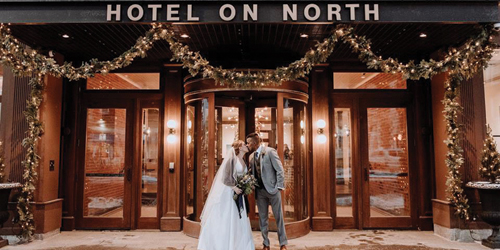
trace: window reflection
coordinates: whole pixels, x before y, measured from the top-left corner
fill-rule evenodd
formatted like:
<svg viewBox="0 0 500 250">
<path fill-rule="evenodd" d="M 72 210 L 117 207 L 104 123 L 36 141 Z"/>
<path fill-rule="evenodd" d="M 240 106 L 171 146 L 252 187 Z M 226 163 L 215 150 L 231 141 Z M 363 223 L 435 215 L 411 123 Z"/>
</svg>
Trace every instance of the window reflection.
<svg viewBox="0 0 500 250">
<path fill-rule="evenodd" d="M 158 158 L 159 146 L 159 109 L 150 108 L 142 110 L 142 134 L 141 157 L 142 158 L 141 165 L 141 184 L 142 182 L 141 188 L 142 192 L 141 195 L 141 217 L 157 217 L 157 208 L 158 178 L 158 166 L 159 162 Z"/>
<path fill-rule="evenodd" d="M 335 146 L 336 191 L 336 207 L 337 217 L 352 217 L 353 215 L 352 177 L 352 161 L 351 154 L 352 150 L 351 121 L 351 110 L 347 108 L 335 108 L 334 110 L 335 134 L 334 132 Z"/>
<path fill-rule="evenodd" d="M 337 89 L 406 89 L 407 87 L 406 80 L 404 80 L 402 74 L 379 73 L 375 72 L 363 72 L 343 73 L 339 73 L 335 72 L 334 75 L 334 88 Z"/>
<path fill-rule="evenodd" d="M 87 89 L 92 90 L 130 90 L 137 89 L 135 90 L 159 89 L 160 77 L 159 73 L 111 73 L 105 75 L 101 74 L 97 74 L 93 77 L 87 79 Z"/>
<path fill-rule="evenodd" d="M 126 109 L 88 109 L 87 114 L 86 140 L 85 163 L 84 196 L 84 216 L 117 217 L 123 217 L 124 184 L 125 164 L 125 146 L 126 124 Z"/>
</svg>

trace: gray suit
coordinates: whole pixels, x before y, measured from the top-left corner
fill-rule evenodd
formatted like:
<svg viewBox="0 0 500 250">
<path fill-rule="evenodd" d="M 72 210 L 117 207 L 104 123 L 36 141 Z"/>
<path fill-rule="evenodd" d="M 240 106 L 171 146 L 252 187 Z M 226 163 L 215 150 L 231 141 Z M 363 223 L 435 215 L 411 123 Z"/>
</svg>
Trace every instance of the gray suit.
<svg viewBox="0 0 500 250">
<path fill-rule="evenodd" d="M 257 160 L 255 156 L 256 152 L 252 153 L 249 158 L 250 165 L 252 168 L 252 173 L 257 177 L 256 168 L 260 166 L 260 173 L 263 186 L 256 188 L 256 199 L 259 215 L 259 223 L 262 236 L 264 240 L 263 244 L 269 247 L 268 228 L 269 221 L 268 214 L 269 206 L 270 204 L 277 224 L 280 245 L 287 245 L 287 238 L 285 230 L 281 197 L 280 189 L 284 189 L 284 169 L 277 153 L 275 149 L 263 146 Z"/>
</svg>

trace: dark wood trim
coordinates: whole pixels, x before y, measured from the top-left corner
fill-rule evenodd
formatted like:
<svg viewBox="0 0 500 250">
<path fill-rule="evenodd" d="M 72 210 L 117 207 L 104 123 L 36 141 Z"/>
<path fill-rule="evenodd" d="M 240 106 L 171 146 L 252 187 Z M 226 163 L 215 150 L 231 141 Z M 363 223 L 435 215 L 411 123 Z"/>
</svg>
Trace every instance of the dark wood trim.
<svg viewBox="0 0 500 250">
<path fill-rule="evenodd" d="M 287 234 L 287 238 L 289 239 L 293 239 L 301 237 L 307 235 L 310 231 L 310 217 L 305 218 L 307 219 L 300 220 L 298 221 L 285 223 L 285 230 Z"/>
<path fill-rule="evenodd" d="M 63 99 L 61 143 L 61 155 L 60 174 L 59 197 L 64 198 L 63 207 L 62 230 L 67 231 L 72 231 L 76 228 L 75 220 L 77 189 L 77 185 L 79 182 L 77 172 L 77 142 L 81 108 L 80 103 L 81 97 L 80 90 L 85 81 L 79 81 L 68 85 L 69 80 L 65 79 L 63 82 Z"/>
<path fill-rule="evenodd" d="M 330 145 L 330 129 L 329 115 L 330 111 L 328 106 L 329 94 L 333 85 L 333 75 L 330 69 L 327 65 L 319 65 L 314 67 L 311 73 L 311 95 L 312 115 L 311 128 L 313 137 L 316 137 L 317 133 L 313 132 L 318 130 L 316 123 L 319 119 L 325 120 L 326 126 L 323 134 L 327 137 L 327 143 L 323 144 L 318 143 L 316 139 L 311 138 L 313 155 L 312 158 L 313 194 L 312 226 L 313 230 L 321 231 L 333 229 L 332 209 L 334 209 L 333 204 L 333 195 L 331 178 Z"/>
<path fill-rule="evenodd" d="M 162 209 L 162 216 L 160 225 L 160 229 L 165 231 L 180 230 L 182 209 L 181 195 L 181 178 L 183 169 L 182 164 L 182 146 L 184 141 L 182 137 L 183 128 L 182 105 L 182 68 L 177 65 L 168 66 L 163 69 L 161 78 L 164 83 L 164 104 L 163 102 L 164 110 L 163 127 L 167 129 L 167 121 L 174 120 L 177 124 L 175 131 L 176 141 L 173 143 L 168 143 L 167 138 L 169 134 L 168 132 L 163 133 L 163 167 L 168 170 L 170 162 L 174 164 L 174 171 L 163 171 L 162 176 L 162 184 L 163 182 L 162 195 L 163 202 Z"/>
</svg>

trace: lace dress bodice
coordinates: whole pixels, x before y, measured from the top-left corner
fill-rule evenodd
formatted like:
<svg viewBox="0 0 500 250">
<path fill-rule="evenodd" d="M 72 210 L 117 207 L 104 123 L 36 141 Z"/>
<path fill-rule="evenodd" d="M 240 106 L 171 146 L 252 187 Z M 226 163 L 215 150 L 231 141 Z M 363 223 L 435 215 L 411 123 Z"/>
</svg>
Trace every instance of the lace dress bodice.
<svg viewBox="0 0 500 250">
<path fill-rule="evenodd" d="M 240 160 L 238 158 L 235 168 L 236 168 L 236 172 L 238 176 L 244 175 L 247 171 L 247 168 L 243 165 L 242 164 Z"/>
</svg>

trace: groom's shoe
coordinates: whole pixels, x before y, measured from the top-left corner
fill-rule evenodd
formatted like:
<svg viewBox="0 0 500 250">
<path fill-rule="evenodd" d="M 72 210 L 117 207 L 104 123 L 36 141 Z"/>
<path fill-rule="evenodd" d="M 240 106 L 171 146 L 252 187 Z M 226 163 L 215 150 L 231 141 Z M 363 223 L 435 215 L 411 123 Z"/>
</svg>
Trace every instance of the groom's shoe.
<svg viewBox="0 0 500 250">
<path fill-rule="evenodd" d="M 280 248 L 280 250 L 287 250 L 287 249 L 286 245 L 282 245 Z"/>
<path fill-rule="evenodd" d="M 271 247 L 267 246 L 264 245 L 262 249 L 263 250 L 270 250 L 270 248 Z"/>
</svg>

